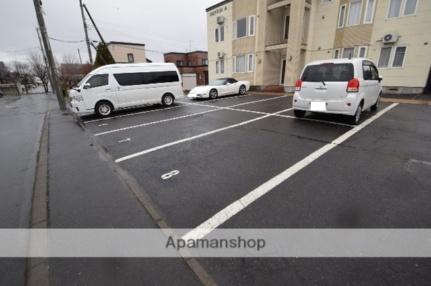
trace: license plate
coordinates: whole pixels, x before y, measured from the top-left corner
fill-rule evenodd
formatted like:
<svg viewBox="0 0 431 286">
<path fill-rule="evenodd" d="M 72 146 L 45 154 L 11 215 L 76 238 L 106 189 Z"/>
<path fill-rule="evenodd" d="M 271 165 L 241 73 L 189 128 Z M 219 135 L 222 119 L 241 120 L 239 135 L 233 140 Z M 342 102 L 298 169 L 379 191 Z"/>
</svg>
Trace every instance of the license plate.
<svg viewBox="0 0 431 286">
<path fill-rule="evenodd" d="M 310 105 L 310 110 L 313 111 L 326 111 L 326 102 L 311 102 Z"/>
</svg>

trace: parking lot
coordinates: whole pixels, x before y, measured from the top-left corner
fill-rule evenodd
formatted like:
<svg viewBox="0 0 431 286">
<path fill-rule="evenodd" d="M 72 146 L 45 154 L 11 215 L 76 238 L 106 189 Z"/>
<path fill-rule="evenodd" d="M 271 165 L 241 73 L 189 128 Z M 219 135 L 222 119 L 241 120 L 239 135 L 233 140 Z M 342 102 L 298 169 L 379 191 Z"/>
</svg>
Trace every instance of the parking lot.
<svg viewBox="0 0 431 286">
<path fill-rule="evenodd" d="M 111 118 L 102 119 L 93 117 L 83 117 L 84 125 L 111 156 L 113 160 L 132 175 L 151 198 L 170 227 L 193 229 L 200 226 L 210 230 L 218 227 L 235 228 L 419 228 L 431 226 L 431 212 L 429 208 L 431 181 L 426 175 L 431 171 L 429 145 L 431 127 L 428 107 L 384 103 L 377 112 L 366 112 L 360 125 L 356 127 L 348 125 L 345 116 L 310 115 L 300 120 L 294 118 L 291 108 L 291 97 L 247 95 L 212 100 L 194 101 L 181 99 L 171 108 L 150 107 L 117 113 Z M 190 237 L 206 235 L 196 230 Z"/>
</svg>

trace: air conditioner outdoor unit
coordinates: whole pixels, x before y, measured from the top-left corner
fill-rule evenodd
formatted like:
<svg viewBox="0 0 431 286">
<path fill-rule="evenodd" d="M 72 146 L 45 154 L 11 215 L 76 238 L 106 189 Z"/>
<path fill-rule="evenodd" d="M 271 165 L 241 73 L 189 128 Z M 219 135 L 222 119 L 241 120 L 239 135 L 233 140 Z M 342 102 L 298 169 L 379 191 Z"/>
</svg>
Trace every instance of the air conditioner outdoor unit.
<svg viewBox="0 0 431 286">
<path fill-rule="evenodd" d="M 217 17 L 217 23 L 220 25 L 224 24 L 225 20 L 225 17 L 224 16 L 221 16 Z"/>
<path fill-rule="evenodd" d="M 398 41 L 399 35 L 394 33 L 390 33 L 383 36 L 382 40 L 384 44 L 389 44 L 394 43 Z"/>
</svg>

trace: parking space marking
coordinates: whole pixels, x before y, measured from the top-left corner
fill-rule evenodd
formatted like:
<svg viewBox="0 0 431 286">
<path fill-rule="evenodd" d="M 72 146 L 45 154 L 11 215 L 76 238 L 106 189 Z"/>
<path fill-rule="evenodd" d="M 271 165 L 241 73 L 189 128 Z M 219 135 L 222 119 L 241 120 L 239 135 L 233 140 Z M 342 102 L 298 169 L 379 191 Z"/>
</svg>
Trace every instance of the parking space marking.
<svg viewBox="0 0 431 286">
<path fill-rule="evenodd" d="M 186 104 L 202 106 L 210 108 L 214 108 L 212 110 L 208 110 L 181 116 L 174 117 L 156 121 L 139 124 L 111 130 L 103 132 L 97 133 L 94 136 L 98 137 L 101 136 L 132 129 L 144 127 L 157 124 L 188 118 L 209 113 L 221 110 L 229 110 L 229 108 L 246 105 L 249 104 L 258 103 L 266 101 L 271 100 L 282 98 L 283 97 L 276 97 L 276 98 L 256 100 L 256 101 L 249 102 L 238 104 L 226 107 L 220 107 L 211 105 L 207 105 L 191 103 Z"/>
<path fill-rule="evenodd" d="M 183 102 L 183 104 L 189 105 L 193 105 L 205 107 L 213 107 L 222 109 L 229 108 L 239 107 L 240 106 L 252 104 L 269 101 L 288 97 L 287 95 L 283 95 L 285 96 L 280 96 L 263 99 L 247 102 L 245 102 L 238 104 L 233 105 L 225 107 L 216 106 L 207 104 L 203 104 L 192 102 Z"/>
<path fill-rule="evenodd" d="M 355 127 L 354 125 L 346 124 L 347 123 L 342 123 L 331 121 L 322 120 L 307 118 L 299 118 L 292 116 L 288 115 L 284 115 L 280 114 L 275 116 L 280 117 L 294 119 L 306 121 L 308 121 L 322 123 L 335 125 L 339 125 L 349 127 Z"/>
<path fill-rule="evenodd" d="M 118 141 L 119 144 L 126 143 L 131 141 L 131 138 L 126 138 Z"/>
<path fill-rule="evenodd" d="M 254 202 L 266 194 L 312 163 L 331 150 L 338 146 L 357 133 L 388 112 L 399 105 L 395 102 L 361 124 L 348 131 L 342 135 L 306 157 L 276 176 L 264 183 L 241 198 L 220 211 L 197 227 L 182 237 L 186 241 L 190 239 L 202 239 L 214 230 Z"/>
<path fill-rule="evenodd" d="M 277 114 L 289 111 L 291 109 L 286 109 L 277 112 L 262 116 L 235 124 L 207 132 L 203 133 L 190 137 L 179 140 L 162 145 L 145 150 L 123 157 L 115 160 L 116 163 L 120 163 L 140 156 L 163 149 L 176 145 L 187 142 L 204 137 L 221 132 L 231 129 L 246 125 L 272 116 L 275 114 Z"/>
<path fill-rule="evenodd" d="M 180 107 L 184 107 L 184 105 L 179 105 L 175 106 L 167 108 L 162 108 L 151 110 L 139 112 L 132 113 L 121 115 L 103 118 L 96 119 L 92 120 L 85 121 L 82 123 L 86 124 L 91 123 L 104 121 L 111 120 L 118 118 L 134 116 L 134 115 L 138 115 L 163 111 L 175 109 Z"/>
</svg>

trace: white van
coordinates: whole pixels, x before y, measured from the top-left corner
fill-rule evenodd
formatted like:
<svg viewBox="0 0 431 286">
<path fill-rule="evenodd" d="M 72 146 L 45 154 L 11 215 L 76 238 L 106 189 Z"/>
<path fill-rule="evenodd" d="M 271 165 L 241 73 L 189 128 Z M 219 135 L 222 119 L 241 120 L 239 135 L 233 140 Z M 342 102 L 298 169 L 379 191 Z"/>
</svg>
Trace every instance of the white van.
<svg viewBox="0 0 431 286">
<path fill-rule="evenodd" d="M 362 112 L 370 108 L 374 111 L 377 110 L 382 91 L 381 83 L 382 79 L 375 65 L 371 60 L 362 58 L 356 58 L 354 59 L 336 59 L 312 62 L 306 65 L 302 73 L 301 78 L 296 83 L 296 90 L 293 99 L 293 105 L 295 116 L 299 118 L 305 116 L 306 111 L 326 113 L 341 114 L 350 116 L 352 124 L 359 124 Z"/>
<path fill-rule="evenodd" d="M 69 95 L 71 99 L 71 110 L 76 113 L 81 115 L 91 113 L 95 113 L 104 117 L 109 116 L 115 110 L 151 104 L 161 103 L 165 106 L 172 106 L 177 96 L 183 96 L 181 77 L 176 66 L 171 63 L 158 63 L 156 64 L 116 64 L 103 66 L 89 73 L 77 86 L 70 90 Z"/>
</svg>

